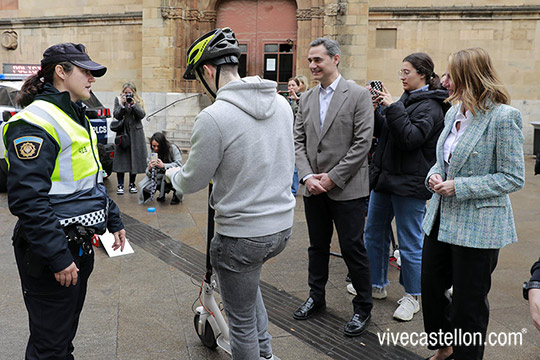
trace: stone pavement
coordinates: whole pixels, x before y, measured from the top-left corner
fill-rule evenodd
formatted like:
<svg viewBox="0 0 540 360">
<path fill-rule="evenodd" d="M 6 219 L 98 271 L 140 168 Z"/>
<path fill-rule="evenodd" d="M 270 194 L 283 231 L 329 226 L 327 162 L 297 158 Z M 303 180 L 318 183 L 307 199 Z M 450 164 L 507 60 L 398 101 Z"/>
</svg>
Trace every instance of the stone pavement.
<svg viewBox="0 0 540 360">
<path fill-rule="evenodd" d="M 187 274 L 133 242 L 134 254 L 110 259 L 102 248 L 96 250 L 96 267 L 90 279 L 89 291 L 75 342 L 75 355 L 78 360 L 127 359 L 172 359 L 229 359 L 221 350 L 212 351 L 203 346 L 194 331 L 192 307 L 196 299 L 203 268 L 192 274 Z M 514 359 L 540 359 L 540 335 L 530 321 L 527 302 L 521 298 L 521 283 L 528 278 L 530 266 L 540 255 L 538 243 L 540 211 L 540 177 L 532 176 L 534 159 L 526 158 L 527 181 L 524 189 L 511 196 L 520 241 L 501 250 L 490 296 L 491 313 L 489 331 L 495 333 L 502 341 L 509 333 L 518 333 L 522 338 L 522 345 L 486 346 L 485 359 L 501 360 Z M 0 196 L 0 360 L 22 359 L 28 335 L 28 323 L 10 240 L 15 219 L 8 211 L 6 193 Z M 206 190 L 186 196 L 182 204 L 173 206 L 167 203 L 155 203 L 156 213 L 148 213 L 145 206 L 137 204 L 137 195 L 116 196 L 116 175 L 106 181 L 107 188 L 123 213 L 167 235 L 178 242 L 200 252 L 205 253 L 206 211 Z M 262 280 L 290 297 L 304 300 L 308 293 L 307 278 L 307 252 L 308 240 L 302 200 L 298 197 L 293 234 L 290 243 L 283 253 L 268 262 L 263 269 Z M 411 322 L 402 323 L 392 320 L 392 314 L 403 291 L 398 282 L 399 272 L 390 266 L 389 273 L 391 283 L 386 300 L 375 300 L 372 324 L 368 330 L 374 335 L 422 332 L 423 328 L 421 311 Z M 311 340 L 295 335 L 295 321 L 289 329 L 278 320 L 270 323 L 274 352 L 283 359 L 324 359 L 337 358 L 330 352 L 322 352 L 316 333 Z M 351 296 L 346 291 L 346 270 L 342 259 L 332 256 L 330 277 L 327 289 L 327 310 L 342 326 L 352 313 Z M 404 347 L 418 355 L 419 360 L 431 354 L 425 347 L 408 345 Z M 365 356 L 352 356 L 348 358 L 378 359 L 367 350 Z M 335 338 L 341 341 L 343 335 L 335 333 Z M 333 251 L 339 252 L 338 246 L 333 242 Z M 316 317 L 306 322 L 317 324 Z M 356 343 L 364 346 L 361 339 L 355 339 Z M 395 352 L 396 359 L 402 358 Z"/>
</svg>

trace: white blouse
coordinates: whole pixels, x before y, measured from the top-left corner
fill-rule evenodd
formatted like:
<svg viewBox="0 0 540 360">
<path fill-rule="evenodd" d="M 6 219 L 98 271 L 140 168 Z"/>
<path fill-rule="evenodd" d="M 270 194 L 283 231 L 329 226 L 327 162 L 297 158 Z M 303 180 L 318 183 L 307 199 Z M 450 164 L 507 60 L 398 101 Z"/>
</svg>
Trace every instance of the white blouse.
<svg viewBox="0 0 540 360">
<path fill-rule="evenodd" d="M 464 116 L 461 110 L 461 104 L 457 113 L 451 130 L 443 145 L 443 154 L 445 166 L 445 173 L 447 173 L 451 160 L 452 155 L 461 137 L 464 133 L 466 129 L 469 125 L 473 117 L 472 113 L 467 110 Z M 456 128 L 459 123 L 459 130 Z"/>
</svg>

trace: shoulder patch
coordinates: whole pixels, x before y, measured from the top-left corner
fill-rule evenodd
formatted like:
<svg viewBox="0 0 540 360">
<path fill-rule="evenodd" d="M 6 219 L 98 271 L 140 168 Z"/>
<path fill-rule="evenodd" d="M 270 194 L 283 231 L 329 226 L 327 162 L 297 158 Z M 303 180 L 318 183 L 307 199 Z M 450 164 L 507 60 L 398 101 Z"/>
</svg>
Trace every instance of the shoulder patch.
<svg viewBox="0 0 540 360">
<path fill-rule="evenodd" d="M 24 136 L 26 137 L 21 137 L 14 140 L 13 141 L 17 157 L 22 160 L 33 159 L 38 157 L 40 152 L 41 147 L 43 142 L 43 138 L 38 137 L 34 136 Z"/>
</svg>

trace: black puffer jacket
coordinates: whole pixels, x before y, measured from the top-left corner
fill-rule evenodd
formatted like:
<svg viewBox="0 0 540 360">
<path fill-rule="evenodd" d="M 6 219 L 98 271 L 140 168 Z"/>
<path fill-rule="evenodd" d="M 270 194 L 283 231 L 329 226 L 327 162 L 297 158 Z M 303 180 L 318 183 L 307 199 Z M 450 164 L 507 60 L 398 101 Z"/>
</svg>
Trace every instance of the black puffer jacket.
<svg viewBox="0 0 540 360">
<path fill-rule="evenodd" d="M 448 91 L 441 89 L 411 93 L 405 92 L 398 101 L 387 107 L 382 114 L 375 112 L 375 135 L 379 139 L 370 169 L 370 187 L 378 192 L 429 200 L 432 194 L 426 189 L 424 183 L 425 177 L 435 161 L 435 151 L 438 138 L 444 126 L 444 115 L 451 105 L 443 102 L 448 96 Z"/>
</svg>

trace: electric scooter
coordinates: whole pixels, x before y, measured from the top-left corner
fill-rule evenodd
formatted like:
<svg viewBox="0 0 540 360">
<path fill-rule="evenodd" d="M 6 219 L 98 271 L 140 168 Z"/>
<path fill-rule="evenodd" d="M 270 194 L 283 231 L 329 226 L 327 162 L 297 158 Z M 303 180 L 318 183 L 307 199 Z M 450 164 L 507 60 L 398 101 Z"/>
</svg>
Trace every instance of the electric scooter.
<svg viewBox="0 0 540 360">
<path fill-rule="evenodd" d="M 222 312 L 214 297 L 214 291 L 217 285 L 210 261 L 210 246 L 214 233 L 214 210 L 209 203 L 208 210 L 207 241 L 206 260 L 206 272 L 200 288 L 198 297 L 201 305 L 195 309 L 194 324 L 197 333 L 202 343 L 210 349 L 214 349 L 218 346 L 230 355 L 231 353 L 229 333 L 229 329 Z M 212 191 L 212 182 L 209 185 L 209 198 Z"/>
</svg>

